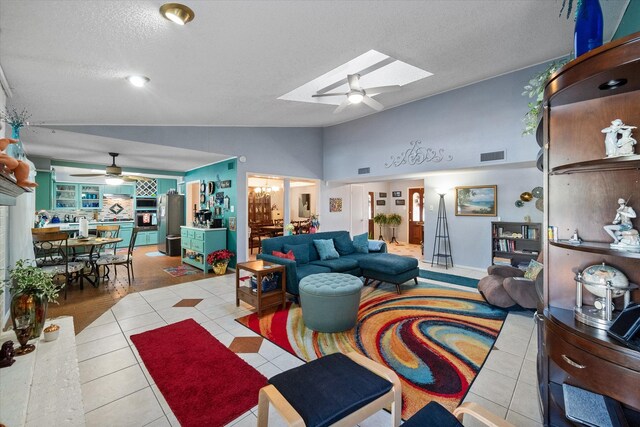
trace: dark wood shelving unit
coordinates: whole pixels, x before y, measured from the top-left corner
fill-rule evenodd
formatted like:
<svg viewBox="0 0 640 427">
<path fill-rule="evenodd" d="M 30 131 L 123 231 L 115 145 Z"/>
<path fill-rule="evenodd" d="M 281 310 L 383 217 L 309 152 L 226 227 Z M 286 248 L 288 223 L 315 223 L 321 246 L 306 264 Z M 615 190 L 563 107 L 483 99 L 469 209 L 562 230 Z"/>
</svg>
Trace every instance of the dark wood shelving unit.
<svg viewBox="0 0 640 427">
<path fill-rule="evenodd" d="M 509 258 L 512 266 L 516 267 L 521 263 L 529 263 L 532 259 L 536 259 L 541 251 L 542 231 L 542 227 L 540 223 L 515 222 L 495 221 L 491 223 L 492 229 L 492 263 L 496 264 L 496 257 L 503 258 Z M 523 236 L 530 232 L 535 234 L 537 238 L 517 237 L 509 237 L 511 234 L 500 234 L 500 229 L 504 233 L 523 233 Z M 500 247 L 506 245 L 512 248 L 505 250 Z"/>
<path fill-rule="evenodd" d="M 593 253 L 605 255 L 609 255 L 626 258 L 640 259 L 640 252 L 619 250 L 613 249 L 610 247 L 610 243 L 588 242 L 583 242 L 579 245 L 560 242 L 548 242 L 552 246 L 577 251 Z"/>
<path fill-rule="evenodd" d="M 590 172 L 605 171 L 625 170 L 640 169 L 640 155 L 632 155 L 634 156 L 617 157 L 581 162 L 559 166 L 552 169 L 549 173 L 549 175 L 555 175 Z"/>
</svg>

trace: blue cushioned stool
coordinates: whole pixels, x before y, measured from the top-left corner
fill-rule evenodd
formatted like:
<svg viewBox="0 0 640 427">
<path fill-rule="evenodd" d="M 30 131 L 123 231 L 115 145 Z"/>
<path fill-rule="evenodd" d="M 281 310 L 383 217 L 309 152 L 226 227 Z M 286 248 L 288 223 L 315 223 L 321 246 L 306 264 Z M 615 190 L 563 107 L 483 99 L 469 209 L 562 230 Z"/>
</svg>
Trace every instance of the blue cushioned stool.
<svg viewBox="0 0 640 427">
<path fill-rule="evenodd" d="M 404 427 L 463 427 L 462 421 L 465 414 L 470 416 L 490 427 L 515 427 L 510 423 L 487 410 L 474 402 L 465 402 L 458 407 L 451 413 L 445 408 L 435 401 L 431 401 L 401 425 Z"/>
<path fill-rule="evenodd" d="M 270 385 L 263 387 L 259 392 L 258 427 L 266 427 L 268 419 L 269 404 L 273 405 L 289 425 L 313 427 L 338 426 L 353 426 L 391 404 L 391 426 L 400 425 L 401 407 L 401 385 L 398 377 L 393 371 L 355 352 L 347 354 L 335 353 L 274 376 L 269 381 Z"/>
<path fill-rule="evenodd" d="M 360 302 L 361 290 L 363 286 L 361 279 L 352 275 L 339 273 L 319 273 L 304 277 L 299 283 L 299 289 L 303 319 L 305 326 L 315 331 L 322 332 L 338 332 L 348 330 L 355 326 Z"/>
</svg>

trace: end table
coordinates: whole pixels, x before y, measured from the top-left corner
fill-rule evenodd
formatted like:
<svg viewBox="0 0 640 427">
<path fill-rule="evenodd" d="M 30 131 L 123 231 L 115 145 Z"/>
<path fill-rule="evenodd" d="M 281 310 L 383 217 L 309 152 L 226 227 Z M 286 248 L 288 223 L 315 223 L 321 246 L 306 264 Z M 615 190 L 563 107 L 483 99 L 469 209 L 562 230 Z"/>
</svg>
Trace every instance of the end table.
<svg viewBox="0 0 640 427">
<path fill-rule="evenodd" d="M 284 265 L 269 262 L 261 260 L 257 260 L 243 263 L 236 264 L 236 306 L 239 306 L 240 299 L 241 300 L 255 307 L 260 318 L 263 309 L 274 306 L 281 305 L 283 310 L 286 305 L 286 270 Z M 262 279 L 267 275 L 276 272 L 281 273 L 280 288 L 267 292 L 262 292 Z M 251 288 L 250 281 L 248 286 L 241 284 L 241 270 L 257 275 L 257 288 L 255 292 Z"/>
</svg>

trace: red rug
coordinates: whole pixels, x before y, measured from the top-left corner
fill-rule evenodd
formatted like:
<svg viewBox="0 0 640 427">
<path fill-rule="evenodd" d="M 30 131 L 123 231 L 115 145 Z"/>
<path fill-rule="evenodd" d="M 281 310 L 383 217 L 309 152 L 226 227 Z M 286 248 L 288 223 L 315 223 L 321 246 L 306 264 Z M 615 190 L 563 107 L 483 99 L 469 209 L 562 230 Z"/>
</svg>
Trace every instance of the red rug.
<svg viewBox="0 0 640 427">
<path fill-rule="evenodd" d="M 267 379 L 217 340 L 206 330 L 191 318 L 183 321 L 153 330 L 130 336 L 144 363 L 173 412 L 182 426 L 220 426 L 225 425 L 258 404 L 258 390 L 267 384 Z"/>
</svg>

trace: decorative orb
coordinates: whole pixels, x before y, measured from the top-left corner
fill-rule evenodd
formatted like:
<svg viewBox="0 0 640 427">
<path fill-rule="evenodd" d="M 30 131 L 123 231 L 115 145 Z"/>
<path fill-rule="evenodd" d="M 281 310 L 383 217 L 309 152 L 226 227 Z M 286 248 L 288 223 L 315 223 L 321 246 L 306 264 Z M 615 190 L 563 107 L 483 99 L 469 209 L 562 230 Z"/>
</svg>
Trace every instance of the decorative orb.
<svg viewBox="0 0 640 427">
<path fill-rule="evenodd" d="M 608 280 L 614 288 L 623 288 L 629 285 L 628 279 L 620 270 L 602 263 L 603 264 L 588 266 L 582 273 L 582 278 L 585 288 L 594 295 L 603 298 L 606 296 L 606 289 L 591 285 L 606 285 Z M 612 298 L 616 298 L 621 296 L 627 291 L 623 290 L 612 290 Z"/>
<path fill-rule="evenodd" d="M 541 198 L 537 200 L 536 201 L 535 206 L 539 211 L 544 212 L 544 202 L 542 198 Z"/>
<path fill-rule="evenodd" d="M 531 201 L 533 199 L 533 195 L 529 192 L 524 192 L 520 195 L 520 199 L 525 202 Z"/>
<path fill-rule="evenodd" d="M 543 196 L 543 188 L 539 186 L 536 186 L 531 192 L 534 197 L 538 199 L 542 198 Z"/>
<path fill-rule="evenodd" d="M 515 202 L 515 206 L 519 208 L 523 207 L 524 206 L 524 202 L 521 200 L 516 200 Z"/>
</svg>

